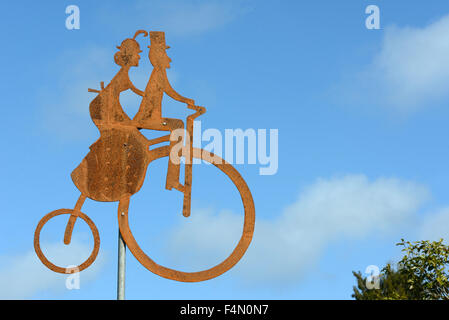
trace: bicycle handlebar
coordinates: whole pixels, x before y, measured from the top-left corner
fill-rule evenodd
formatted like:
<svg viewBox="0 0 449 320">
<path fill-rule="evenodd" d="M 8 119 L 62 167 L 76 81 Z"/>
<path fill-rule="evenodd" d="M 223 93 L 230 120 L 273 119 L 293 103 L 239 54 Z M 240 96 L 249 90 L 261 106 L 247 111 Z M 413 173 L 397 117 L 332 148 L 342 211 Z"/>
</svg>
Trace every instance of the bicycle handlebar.
<svg viewBox="0 0 449 320">
<path fill-rule="evenodd" d="M 189 105 L 188 103 L 188 108 L 196 111 L 197 112 L 189 116 L 187 117 L 189 118 L 195 118 L 205 113 L 207 109 L 201 106 Z"/>
</svg>

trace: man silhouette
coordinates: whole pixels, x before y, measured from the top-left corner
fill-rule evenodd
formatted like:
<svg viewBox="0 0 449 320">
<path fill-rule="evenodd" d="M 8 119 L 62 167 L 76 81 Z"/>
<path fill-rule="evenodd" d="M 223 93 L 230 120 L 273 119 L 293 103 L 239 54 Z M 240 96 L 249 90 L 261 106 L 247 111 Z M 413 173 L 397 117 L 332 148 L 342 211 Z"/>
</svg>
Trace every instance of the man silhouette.
<svg viewBox="0 0 449 320">
<path fill-rule="evenodd" d="M 165 93 L 172 98 L 178 101 L 191 105 L 195 104 L 194 100 L 182 96 L 173 89 L 170 84 L 167 77 L 166 69 L 170 67 L 171 60 L 167 55 L 166 51 L 169 47 L 166 45 L 164 32 L 158 32 L 154 31 L 149 33 L 150 35 L 149 58 L 153 68 L 149 81 L 145 89 L 142 101 L 138 111 L 133 120 L 138 123 L 139 128 L 171 132 L 177 129 L 183 129 L 184 125 L 183 121 L 179 119 L 167 118 L 162 117 L 162 102 L 163 94 Z M 174 188 L 182 192 L 184 191 L 183 185 L 179 183 L 180 164 L 169 160 L 166 185 L 166 189 L 170 190 Z M 182 137 L 179 137 L 178 141 L 170 141 L 170 148 L 182 141 Z"/>
</svg>

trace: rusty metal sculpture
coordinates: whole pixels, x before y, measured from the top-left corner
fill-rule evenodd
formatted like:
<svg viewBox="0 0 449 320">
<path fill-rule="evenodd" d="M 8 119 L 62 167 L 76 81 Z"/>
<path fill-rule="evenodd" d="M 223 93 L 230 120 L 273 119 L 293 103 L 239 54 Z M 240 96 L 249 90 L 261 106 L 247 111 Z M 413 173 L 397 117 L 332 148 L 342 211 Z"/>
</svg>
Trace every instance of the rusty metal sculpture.
<svg viewBox="0 0 449 320">
<path fill-rule="evenodd" d="M 74 209 L 59 209 L 44 216 L 38 224 L 34 237 L 35 250 L 42 263 L 55 272 L 68 274 L 84 270 L 94 262 L 99 251 L 100 242 L 98 230 L 90 218 L 80 211 L 86 199 L 110 202 L 119 201 L 118 210 L 118 217 L 120 233 L 129 249 L 138 261 L 149 270 L 162 277 L 183 282 L 196 282 L 211 279 L 220 275 L 231 268 L 242 258 L 252 239 L 255 220 L 255 209 L 251 193 L 243 178 L 233 166 L 214 154 L 193 147 L 193 120 L 206 112 L 204 107 L 196 106 L 194 101 L 178 94 L 171 86 L 167 78 L 166 69 L 170 67 L 171 59 L 167 56 L 164 32 L 150 32 L 149 58 L 154 68 L 144 92 L 136 88 L 130 80 L 128 73 L 131 67 L 138 67 L 141 50 L 136 38 L 140 34 L 148 36 L 146 31 L 138 30 L 132 38 L 126 39 L 117 47 L 119 51 L 114 56 L 115 63 L 122 67 L 106 87 L 101 81 L 101 90 L 87 89 L 98 94 L 90 104 L 90 116 L 100 132 L 100 138 L 90 147 L 90 151 L 80 164 L 71 174 L 72 180 L 81 193 Z M 138 245 L 130 229 L 128 221 L 128 209 L 131 196 L 139 191 L 143 183 L 148 165 L 153 161 L 165 157 L 169 158 L 165 189 L 175 189 L 184 193 L 183 208 L 183 215 L 188 218 L 191 207 L 192 165 L 194 157 L 212 163 L 229 177 L 240 193 L 244 209 L 244 221 L 243 232 L 239 242 L 229 257 L 219 264 L 207 270 L 196 272 L 183 272 L 164 267 L 153 261 Z M 51 218 L 65 214 L 70 215 L 64 234 L 64 244 L 69 245 L 76 220 L 80 218 L 88 224 L 94 237 L 94 248 L 88 259 L 77 267 L 66 268 L 54 265 L 44 255 L 40 246 L 40 233 L 43 227 Z M 162 117 L 161 108 L 162 98 L 164 93 L 176 100 L 187 104 L 195 113 L 187 117 L 186 134 L 176 139 L 170 139 L 172 131 L 185 128 L 182 120 Z M 131 120 L 121 107 L 119 100 L 120 93 L 129 89 L 141 96 L 142 100 L 138 113 Z M 170 152 L 177 143 L 183 143 L 178 155 L 186 157 L 185 166 L 184 184 L 179 183 L 180 164 L 170 160 Z M 170 131 L 170 135 L 149 140 L 139 131 L 143 129 Z M 170 142 L 170 145 L 154 148 L 149 148 L 161 142 Z"/>
</svg>

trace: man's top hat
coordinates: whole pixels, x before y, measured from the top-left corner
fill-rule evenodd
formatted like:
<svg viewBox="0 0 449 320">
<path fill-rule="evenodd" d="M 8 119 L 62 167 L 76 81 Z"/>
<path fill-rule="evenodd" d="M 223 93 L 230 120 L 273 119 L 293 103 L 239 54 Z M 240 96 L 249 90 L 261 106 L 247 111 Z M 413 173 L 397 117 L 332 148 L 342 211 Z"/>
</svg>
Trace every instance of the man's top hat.
<svg viewBox="0 0 449 320">
<path fill-rule="evenodd" d="M 150 34 L 150 38 L 151 46 L 154 47 L 166 49 L 171 48 L 168 46 L 166 46 L 165 38 L 165 34 L 164 32 L 156 31 L 150 31 L 149 34 Z"/>
</svg>

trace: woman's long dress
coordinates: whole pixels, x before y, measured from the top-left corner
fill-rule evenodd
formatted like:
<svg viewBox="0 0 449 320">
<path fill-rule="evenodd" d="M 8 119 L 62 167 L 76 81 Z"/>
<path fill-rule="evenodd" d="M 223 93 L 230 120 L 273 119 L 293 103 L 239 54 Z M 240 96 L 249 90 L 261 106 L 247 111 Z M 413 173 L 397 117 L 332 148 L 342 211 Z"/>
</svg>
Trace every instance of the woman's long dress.
<svg viewBox="0 0 449 320">
<path fill-rule="evenodd" d="M 73 181 L 82 194 L 96 201 L 118 201 L 125 195 L 131 195 L 139 191 L 143 183 L 148 163 L 148 140 L 134 127 L 119 123 L 130 119 L 123 110 L 119 102 L 119 91 L 108 86 L 90 103 L 90 115 L 99 128 L 101 137 L 90 147 L 90 151 L 71 175 Z"/>
</svg>

